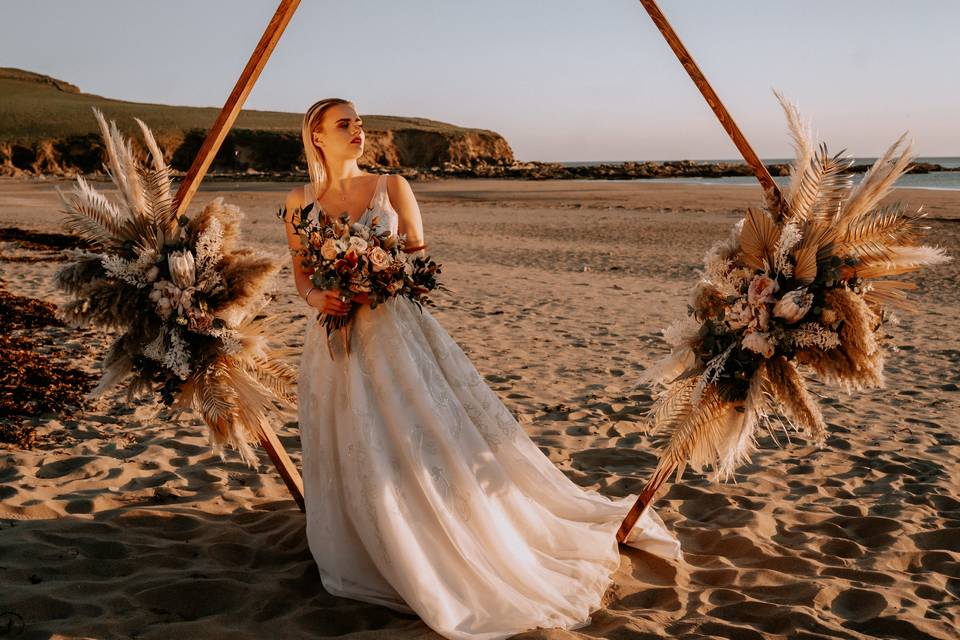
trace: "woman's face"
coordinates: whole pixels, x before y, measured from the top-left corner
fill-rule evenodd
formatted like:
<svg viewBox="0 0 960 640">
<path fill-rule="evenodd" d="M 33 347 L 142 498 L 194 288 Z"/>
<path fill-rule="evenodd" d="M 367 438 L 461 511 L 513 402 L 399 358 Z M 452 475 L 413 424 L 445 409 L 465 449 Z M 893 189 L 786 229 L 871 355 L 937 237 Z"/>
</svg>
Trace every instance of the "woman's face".
<svg viewBox="0 0 960 640">
<path fill-rule="evenodd" d="M 323 151 L 325 158 L 359 158 L 363 153 L 365 141 L 365 133 L 362 127 L 362 121 L 352 104 L 336 104 L 326 110 L 321 118 L 320 126 L 314 129 L 313 136 L 313 142 Z"/>
</svg>

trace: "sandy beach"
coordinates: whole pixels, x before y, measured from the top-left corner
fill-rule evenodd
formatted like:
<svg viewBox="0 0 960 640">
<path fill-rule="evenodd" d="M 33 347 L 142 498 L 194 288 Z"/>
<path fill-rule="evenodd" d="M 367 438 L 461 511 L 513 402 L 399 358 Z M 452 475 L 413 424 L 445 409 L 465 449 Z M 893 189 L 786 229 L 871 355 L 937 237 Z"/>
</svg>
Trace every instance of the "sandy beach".
<svg viewBox="0 0 960 640">
<path fill-rule="evenodd" d="M 929 213 L 928 243 L 944 246 L 956 260 L 916 275 L 915 312 L 898 312 L 885 389 L 849 395 L 814 382 L 829 429 L 827 447 L 820 451 L 796 435 L 761 438 L 761 449 L 728 485 L 690 471 L 656 503 L 657 511 L 681 539 L 685 561 L 673 564 L 623 546 L 621 565 L 591 626 L 576 631 L 536 630 L 517 638 L 956 638 L 960 615 L 960 274 L 960 191 L 897 189 L 892 197 Z M 232 450 L 224 463 L 209 451 L 205 428 L 197 418 L 171 423 L 146 399 L 128 405 L 121 390 L 78 411 L 49 412 L 27 420 L 39 438 L 33 449 L 0 448 L 0 636 L 24 638 L 439 638 L 419 618 L 325 593 L 307 546 L 303 518 L 263 450 L 259 470 L 247 469 Z M 639 374 L 667 350 L 659 331 L 683 314 L 704 253 L 760 196 L 759 187 L 587 181 L 446 180 L 413 185 L 423 213 L 427 241 L 452 293 L 438 295 L 432 310 L 546 455 L 576 483 L 616 497 L 641 491 L 663 439 L 643 432 L 643 417 L 651 402 L 651 389 L 635 385 Z M 274 214 L 291 184 L 207 183 L 192 203 L 194 211 L 217 195 L 245 211 L 244 240 L 250 247 L 285 255 L 285 237 Z M 64 299 L 51 282 L 63 259 L 61 250 L 0 241 L 0 285 L 12 294 L 58 303 Z M 61 233 L 55 186 L 69 190 L 71 181 L 0 179 L 0 226 Z M 97 376 L 108 333 L 51 326 L 25 331 L 58 361 Z M 302 326 L 309 320 L 286 266 L 271 310 Z M 300 460 L 298 424 L 277 422 L 278 435 L 295 462 Z"/>
</svg>

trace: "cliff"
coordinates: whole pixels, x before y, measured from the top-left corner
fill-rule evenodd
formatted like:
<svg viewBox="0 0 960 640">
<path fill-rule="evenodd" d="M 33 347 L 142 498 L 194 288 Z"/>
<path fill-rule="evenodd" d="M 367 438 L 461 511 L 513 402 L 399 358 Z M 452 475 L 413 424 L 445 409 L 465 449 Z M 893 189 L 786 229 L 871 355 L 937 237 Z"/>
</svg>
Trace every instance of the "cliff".
<svg viewBox="0 0 960 640">
<path fill-rule="evenodd" d="M 75 85 L 20 69 L 0 68 L 0 175 L 37 174 L 69 175 L 100 172 L 105 156 L 91 107 L 98 107 L 108 119 L 114 119 L 139 150 L 138 132 L 132 118 L 139 117 L 151 127 L 169 164 L 178 171 L 186 171 L 219 111 L 214 108 L 182 107 L 115 100 L 81 92 Z M 409 173 L 443 166 L 512 165 L 515 159 L 507 141 L 494 131 L 466 128 L 427 119 L 363 114 L 367 136 L 365 152 L 359 163 L 366 168 L 400 170 Z M 258 174 L 302 174 L 305 170 L 300 133 L 301 114 L 246 110 L 241 113 L 211 166 L 211 172 Z"/>
</svg>

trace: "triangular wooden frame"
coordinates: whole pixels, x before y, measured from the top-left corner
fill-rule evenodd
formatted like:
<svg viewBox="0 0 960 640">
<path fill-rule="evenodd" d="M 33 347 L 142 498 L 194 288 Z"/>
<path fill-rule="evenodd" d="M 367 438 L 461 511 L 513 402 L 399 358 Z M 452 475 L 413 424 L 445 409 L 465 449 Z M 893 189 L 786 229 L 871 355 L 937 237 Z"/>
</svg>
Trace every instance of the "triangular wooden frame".
<svg viewBox="0 0 960 640">
<path fill-rule="evenodd" d="M 299 4 L 299 0 L 282 0 L 209 133 L 180 186 L 175 198 L 178 215 L 185 211 L 217 152 L 239 113 L 245 100 Z M 699 68 L 659 8 L 654 0 L 639 0 L 711 108 L 762 186 L 770 212 L 781 215 L 785 211 L 781 192 L 765 166 L 760 160 Z M 261 441 L 299 507 L 304 511 L 303 486 L 301 476 L 284 450 L 275 433 L 263 430 Z M 669 471 L 651 478 L 617 532 L 618 542 L 623 543 L 645 508 L 649 505 L 657 491 L 670 475 Z"/>
</svg>

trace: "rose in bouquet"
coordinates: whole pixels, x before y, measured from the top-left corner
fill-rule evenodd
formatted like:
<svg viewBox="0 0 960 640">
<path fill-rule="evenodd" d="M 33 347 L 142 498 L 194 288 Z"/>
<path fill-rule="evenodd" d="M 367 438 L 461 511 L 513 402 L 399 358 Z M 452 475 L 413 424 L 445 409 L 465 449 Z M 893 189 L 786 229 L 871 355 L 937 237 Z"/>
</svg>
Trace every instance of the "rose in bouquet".
<svg viewBox="0 0 960 640">
<path fill-rule="evenodd" d="M 380 228 L 378 216 L 373 217 L 369 224 L 351 222 L 346 213 L 335 220 L 324 216 L 313 220 L 309 215 L 314 206 L 311 202 L 302 209 L 293 212 L 292 223 L 300 242 L 300 248 L 292 252 L 299 257 L 302 269 L 310 275 L 312 284 L 320 289 L 339 290 L 344 301 L 359 299 L 369 303 L 373 309 L 393 297 L 404 296 L 420 307 L 430 303 L 429 293 L 435 289 L 444 289 L 437 279 L 441 267 L 429 257 L 409 255 L 406 251 L 406 237 Z M 318 314 L 318 319 L 331 336 L 337 329 L 343 329 L 345 344 L 349 346 L 349 328 L 357 307 L 353 305 L 346 315 Z M 277 217 L 287 220 L 287 211 L 281 207 Z"/>
<path fill-rule="evenodd" d="M 646 380 L 667 385 L 651 413 L 653 428 L 673 431 L 654 478 L 659 482 L 675 468 L 679 476 L 686 464 L 713 464 L 720 477 L 727 477 L 755 450 L 754 430 L 777 410 L 790 425 L 818 444 L 825 442 L 825 426 L 819 408 L 807 389 L 799 367 L 805 367 L 827 382 L 850 390 L 883 385 L 885 325 L 891 316 L 885 306 L 905 306 L 909 282 L 885 279 L 949 260 L 941 248 L 917 245 L 919 213 L 906 212 L 902 204 L 880 204 L 898 177 L 908 170 L 911 158 L 909 145 L 897 156 L 903 136 L 880 157 L 855 187 L 847 170 L 854 161 L 828 155 L 825 144 L 815 151 L 796 108 L 777 95 L 787 115 L 797 152 L 782 210 L 750 207 L 727 239 L 716 244 L 706 255 L 703 275 L 694 290 L 687 316 L 664 332 L 672 353 L 646 374 Z"/>
<path fill-rule="evenodd" d="M 181 410 L 193 407 L 208 425 L 211 445 L 221 456 L 224 443 L 235 447 L 251 466 L 257 459 L 250 445 L 259 441 L 269 415 L 277 411 L 273 401 L 293 402 L 296 371 L 284 361 L 290 350 L 272 347 L 270 342 L 282 336 L 273 320 L 257 316 L 269 299 L 267 292 L 280 265 L 274 257 L 235 247 L 242 212 L 216 198 L 195 217 L 177 216 L 172 197 L 170 172 L 149 128 L 137 119 L 152 159 L 150 166 L 141 165 L 113 122 L 108 125 L 100 112 L 94 109 L 104 140 L 109 163 L 108 172 L 120 195 L 120 202 L 111 201 L 80 177 L 70 195 L 62 195 L 66 228 L 82 237 L 88 245 L 56 274 L 56 285 L 71 296 L 59 312 L 63 319 L 76 326 L 90 325 L 121 330 L 104 357 L 102 379 L 90 395 L 96 397 L 128 378 L 128 401 L 141 391 L 156 391 L 165 404 Z"/>
</svg>

